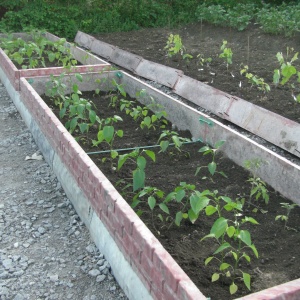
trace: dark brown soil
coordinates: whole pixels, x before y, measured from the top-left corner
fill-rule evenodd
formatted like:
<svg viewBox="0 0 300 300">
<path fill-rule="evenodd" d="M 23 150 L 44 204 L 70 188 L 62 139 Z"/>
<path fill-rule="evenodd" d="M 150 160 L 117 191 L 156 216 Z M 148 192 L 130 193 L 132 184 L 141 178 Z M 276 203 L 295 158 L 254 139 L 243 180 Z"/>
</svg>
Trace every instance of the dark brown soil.
<svg viewBox="0 0 300 300">
<path fill-rule="evenodd" d="M 300 51 L 300 33 L 291 38 L 266 34 L 257 25 L 253 24 L 246 30 L 241 32 L 228 28 L 217 27 L 213 25 L 196 23 L 175 29 L 160 28 L 156 29 L 144 29 L 137 31 L 93 35 L 99 39 L 128 51 L 139 55 L 149 60 L 183 70 L 186 75 L 208 84 L 228 93 L 232 94 L 296 121 L 300 123 L 300 105 L 293 100 L 292 91 L 296 95 L 300 93 L 299 86 L 293 90 L 287 86 L 280 86 L 276 88 L 272 82 L 274 69 L 280 67 L 275 54 L 282 51 L 286 58 L 287 52 L 287 47 L 294 48 L 294 52 Z M 188 63 L 183 62 L 179 57 L 167 58 L 164 48 L 170 33 L 180 35 L 187 52 L 195 57 Z M 251 87 L 246 78 L 240 75 L 240 71 L 243 65 L 249 65 L 249 72 L 262 78 L 271 86 L 271 92 L 267 93 L 258 90 L 256 86 Z M 233 64 L 229 66 L 228 70 L 223 59 L 219 57 L 223 40 L 228 42 L 227 47 L 231 47 L 233 54 Z M 201 54 L 205 58 L 212 57 L 212 61 L 208 66 L 206 63 L 202 66 L 198 63 L 197 54 Z M 289 49 L 289 60 L 293 56 Z M 299 61 L 295 61 L 295 65 L 299 68 Z M 239 87 L 240 81 L 242 88 Z"/>
<path fill-rule="evenodd" d="M 251 232 L 252 240 L 258 251 L 260 258 L 256 259 L 249 249 L 244 249 L 251 257 L 251 263 L 241 262 L 240 266 L 242 270 L 251 274 L 252 282 L 251 293 L 298 278 L 300 269 L 299 245 L 300 241 L 300 208 L 295 208 L 291 213 L 289 224 L 290 230 L 285 230 L 282 221 L 275 221 L 275 216 L 286 213 L 279 204 L 288 201 L 269 187 L 270 200 L 268 206 L 261 200 L 253 202 L 267 213 L 260 212 L 255 213 L 246 206 L 242 216 L 254 217 L 260 225 L 253 225 L 245 224 L 243 228 Z M 174 224 L 168 229 L 170 222 L 163 223 L 156 217 L 160 213 L 167 217 L 158 207 L 154 211 L 154 222 L 147 204 L 147 199 L 141 198 L 142 202 L 134 209 L 143 211 L 141 218 L 152 231 L 178 263 L 204 294 L 214 300 L 233 299 L 249 293 L 240 280 L 235 281 L 239 287 L 238 292 L 232 297 L 228 292 L 230 281 L 226 279 L 211 283 L 211 277 L 214 272 L 218 272 L 218 265 L 212 263 L 205 267 L 204 260 L 218 248 L 218 244 L 211 240 L 200 241 L 200 239 L 210 232 L 210 228 L 217 217 L 215 215 L 207 217 L 203 211 L 194 225 L 187 221 L 182 221 L 180 228 Z M 156 153 L 156 163 L 147 158 L 146 175 L 146 185 L 156 187 L 162 190 L 167 194 L 172 191 L 182 182 L 196 185 L 196 189 L 202 192 L 208 189 L 212 191 L 218 190 L 218 195 L 225 195 L 234 199 L 244 197 L 248 199 L 251 187 L 247 181 L 250 175 L 242 168 L 238 166 L 218 152 L 216 160 L 218 165 L 217 170 L 224 172 L 228 178 L 215 174 L 212 178 L 206 169 L 201 170 L 199 175 L 195 177 L 195 171 L 198 166 L 206 166 L 212 160 L 210 155 L 203 156 L 198 150 L 204 145 L 199 143 L 184 145 L 181 153 L 173 148 L 167 153 Z M 83 97 L 90 99 L 97 105 L 97 111 L 102 119 L 116 115 L 122 116 L 123 121 L 115 124 L 115 128 L 124 130 L 124 137 L 116 138 L 114 144 L 115 149 L 156 144 L 160 134 L 160 129 L 148 131 L 140 129 L 139 124 L 133 121 L 131 117 L 117 109 L 109 107 L 110 96 L 99 96 L 93 93 L 85 93 Z M 109 156 L 104 154 L 89 155 L 109 179 L 131 205 L 133 195 L 132 188 L 124 189 L 127 183 L 131 183 L 132 172 L 136 166 L 132 163 L 126 163 L 120 171 L 116 172 L 117 160 L 111 161 Z M 90 146 L 92 139 L 96 139 L 96 128 L 92 128 L 86 137 L 75 131 L 74 135 L 86 152 L 104 150 L 108 148 L 101 143 L 98 148 Z M 174 218 L 181 205 L 173 201 L 170 205 L 170 215 Z M 57 113 L 57 109 L 53 107 L 53 103 L 46 99 L 47 104 Z M 188 132 L 180 132 L 180 136 L 190 137 Z M 225 217 L 233 219 L 232 214 L 224 213 Z M 168 129 L 172 129 L 170 123 Z M 106 156 L 106 162 L 102 161 Z"/>
</svg>

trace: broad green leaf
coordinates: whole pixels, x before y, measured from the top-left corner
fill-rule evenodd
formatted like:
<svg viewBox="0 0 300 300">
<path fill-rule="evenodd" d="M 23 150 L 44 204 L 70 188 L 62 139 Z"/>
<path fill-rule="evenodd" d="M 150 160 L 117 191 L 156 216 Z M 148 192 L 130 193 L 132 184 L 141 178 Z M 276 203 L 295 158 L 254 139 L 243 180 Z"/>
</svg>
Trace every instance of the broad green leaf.
<svg viewBox="0 0 300 300">
<path fill-rule="evenodd" d="M 237 285 L 235 285 L 234 281 L 230 286 L 229 291 L 230 289 L 230 293 L 231 295 L 236 293 L 238 289 Z"/>
<path fill-rule="evenodd" d="M 205 197 L 199 196 L 199 194 L 195 193 L 190 196 L 190 203 L 191 207 L 193 210 L 195 214 L 200 214 L 198 213 L 202 210 L 209 204 L 210 200 L 209 198 Z"/>
<path fill-rule="evenodd" d="M 81 133 L 88 132 L 89 126 L 87 123 L 81 123 L 80 125 L 79 123 L 79 128 Z"/>
<path fill-rule="evenodd" d="M 70 131 L 73 132 L 76 127 L 78 123 L 77 122 L 77 118 L 73 118 L 70 123 Z"/>
<path fill-rule="evenodd" d="M 114 127 L 112 126 L 104 126 L 103 129 L 103 136 L 106 141 L 106 142 L 110 143 L 113 138 L 114 134 Z"/>
<path fill-rule="evenodd" d="M 216 254 L 221 252 L 225 249 L 229 248 L 232 246 L 227 242 L 224 243 L 220 246 L 218 248 L 213 254 Z"/>
<path fill-rule="evenodd" d="M 83 104 L 79 104 L 77 108 L 77 111 L 81 118 L 82 116 L 83 118 L 83 114 L 85 110 L 85 105 Z"/>
<path fill-rule="evenodd" d="M 139 169 L 144 170 L 146 166 L 146 160 L 143 156 L 139 156 L 137 159 L 137 165 Z"/>
<path fill-rule="evenodd" d="M 251 258 L 245 253 L 244 252 L 243 256 L 249 263 L 251 260 Z"/>
<path fill-rule="evenodd" d="M 134 199 L 131 204 L 131 207 L 134 208 L 142 201 L 135 199 Z"/>
<path fill-rule="evenodd" d="M 214 282 L 218 280 L 220 276 L 218 273 L 214 273 L 212 276 L 211 281 Z"/>
<path fill-rule="evenodd" d="M 235 260 L 236 262 L 238 258 L 238 257 L 236 252 L 233 251 L 231 252 Z"/>
<path fill-rule="evenodd" d="M 83 78 L 81 74 L 79 73 L 75 73 L 75 76 L 78 81 L 82 82 L 83 80 Z"/>
<path fill-rule="evenodd" d="M 205 265 L 206 265 L 215 257 L 208 257 L 205 261 Z"/>
<path fill-rule="evenodd" d="M 181 202 L 184 197 L 185 197 L 186 193 L 184 190 L 178 190 L 180 191 L 176 192 L 175 196 L 175 200 L 178 202 Z"/>
<path fill-rule="evenodd" d="M 114 115 L 114 119 L 118 121 L 123 121 L 123 120 L 120 116 L 116 115 Z"/>
<path fill-rule="evenodd" d="M 167 141 L 162 141 L 161 140 L 160 145 L 162 152 L 165 152 L 169 145 L 169 142 Z"/>
<path fill-rule="evenodd" d="M 56 58 L 55 53 L 51 52 L 49 53 L 48 54 L 48 58 L 50 62 L 53 62 Z"/>
<path fill-rule="evenodd" d="M 203 237 L 200 241 L 202 241 L 207 238 L 215 238 L 215 234 L 211 233 L 212 234 L 209 234 Z"/>
<path fill-rule="evenodd" d="M 175 222 L 176 225 L 179 226 L 180 226 L 180 224 L 182 220 L 182 212 L 180 211 L 176 213 Z"/>
<path fill-rule="evenodd" d="M 176 147 L 178 147 L 178 148 L 182 146 L 182 142 L 179 140 L 178 136 L 173 135 L 172 138 L 173 141 Z"/>
<path fill-rule="evenodd" d="M 74 102 L 79 102 L 80 99 L 78 94 L 77 93 L 73 93 L 71 97 Z"/>
<path fill-rule="evenodd" d="M 123 165 L 126 161 L 128 157 L 128 155 L 126 154 L 122 155 L 120 155 L 119 157 L 118 164 L 118 168 L 117 166 L 118 170 L 122 168 Z"/>
<path fill-rule="evenodd" d="M 89 119 L 92 125 L 93 124 L 94 124 L 96 120 L 96 112 L 94 110 L 90 110 L 89 113 Z"/>
<path fill-rule="evenodd" d="M 245 217 L 244 221 L 245 219 L 245 222 L 249 222 L 256 225 L 259 224 L 254 218 L 250 217 Z"/>
<path fill-rule="evenodd" d="M 212 149 L 208 146 L 204 146 L 202 147 L 197 151 L 200 152 L 204 152 Z"/>
<path fill-rule="evenodd" d="M 156 120 L 157 122 L 157 118 L 158 119 L 156 115 L 152 115 L 151 120 L 153 124 Z"/>
<path fill-rule="evenodd" d="M 151 210 L 153 210 L 156 204 L 156 199 L 152 196 L 151 195 L 148 199 L 148 204 Z"/>
<path fill-rule="evenodd" d="M 225 140 L 219 140 L 221 141 L 217 141 L 215 144 L 214 148 L 218 149 L 219 148 L 225 143 Z"/>
<path fill-rule="evenodd" d="M 228 230 L 226 231 L 228 236 L 231 238 L 234 234 L 235 232 L 235 227 L 234 226 L 230 226 L 226 229 Z"/>
<path fill-rule="evenodd" d="M 297 73 L 297 71 L 295 67 L 291 65 L 286 65 L 282 70 L 281 72 L 284 77 L 283 78 L 281 82 L 282 86 L 283 85 L 287 82 L 288 82 L 291 76 Z"/>
<path fill-rule="evenodd" d="M 153 161 L 155 162 L 156 161 L 156 157 L 154 152 L 150 150 L 145 150 L 145 152 L 152 160 Z"/>
<path fill-rule="evenodd" d="M 145 183 L 145 173 L 144 171 L 140 169 L 137 169 L 133 171 L 133 191 L 135 191 L 139 189 L 139 188 L 143 188 Z"/>
<path fill-rule="evenodd" d="M 64 117 L 66 112 L 66 108 L 62 108 L 59 112 L 59 117 L 62 118 Z"/>
<path fill-rule="evenodd" d="M 144 118 L 143 122 L 148 128 L 150 126 L 151 122 L 151 118 L 148 116 Z"/>
<path fill-rule="evenodd" d="M 216 211 L 217 213 L 217 208 L 211 205 L 209 205 L 205 208 L 205 212 L 207 216 L 209 216 L 215 213 Z"/>
<path fill-rule="evenodd" d="M 251 276 L 247 273 L 242 272 L 243 274 L 243 279 L 244 283 L 249 290 L 251 290 Z"/>
<path fill-rule="evenodd" d="M 214 234 L 217 239 L 219 239 L 225 232 L 228 226 L 227 221 L 228 220 L 223 217 L 221 217 L 215 221 L 210 231 L 211 234 Z"/>
<path fill-rule="evenodd" d="M 192 224 L 194 224 L 197 219 L 198 219 L 199 215 L 194 213 L 195 212 L 191 209 L 189 209 L 188 212 L 188 217 Z"/>
<path fill-rule="evenodd" d="M 217 167 L 215 162 L 212 162 L 208 164 L 208 169 L 211 175 L 213 176 L 216 170 L 216 166 Z"/>
<path fill-rule="evenodd" d="M 160 203 L 159 206 L 161 210 L 168 214 L 169 214 L 169 209 L 165 203 Z"/>
<path fill-rule="evenodd" d="M 226 263 L 222 263 L 220 266 L 220 271 L 221 271 L 225 270 L 231 266 L 230 264 Z"/>
<path fill-rule="evenodd" d="M 123 137 L 123 130 L 118 130 L 116 133 L 118 137 Z"/>
<path fill-rule="evenodd" d="M 258 256 L 258 252 L 254 244 L 253 243 L 250 247 L 257 258 L 258 258 L 259 254 Z"/>
<path fill-rule="evenodd" d="M 241 230 L 238 236 L 239 239 L 244 242 L 247 246 L 251 246 L 251 236 L 249 231 L 245 230 Z"/>
<path fill-rule="evenodd" d="M 219 197 L 225 202 L 228 203 L 234 203 L 230 197 L 224 196 Z"/>
</svg>

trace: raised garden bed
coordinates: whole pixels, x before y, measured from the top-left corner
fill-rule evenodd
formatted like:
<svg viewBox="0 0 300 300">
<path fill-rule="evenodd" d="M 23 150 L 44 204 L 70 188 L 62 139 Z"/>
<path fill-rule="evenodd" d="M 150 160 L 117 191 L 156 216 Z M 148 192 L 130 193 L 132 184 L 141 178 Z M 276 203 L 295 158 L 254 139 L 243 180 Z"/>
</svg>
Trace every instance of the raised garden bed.
<svg viewBox="0 0 300 300">
<path fill-rule="evenodd" d="M 239 97 L 244 94 L 238 94 L 226 93 L 198 80 L 194 78 L 184 75 L 183 71 L 170 67 L 175 66 L 178 61 L 178 56 L 171 60 L 166 60 L 165 64 L 170 63 L 169 67 L 146 59 L 133 53 L 123 50 L 113 45 L 108 44 L 91 36 L 79 31 L 76 36 L 75 41 L 86 48 L 115 64 L 127 69 L 140 76 L 157 82 L 171 88 L 177 94 L 192 102 L 194 104 L 211 112 L 223 120 L 228 121 L 256 135 L 289 152 L 300 158 L 300 152 L 299 148 L 300 140 L 300 123 L 293 120 L 259 106 L 258 104 L 254 104 Z M 194 61 L 185 71 L 192 74 L 198 73 L 197 68 L 215 74 L 212 67 L 200 66 Z M 224 73 L 222 78 L 232 78 L 229 71 Z M 248 86 L 245 90 L 254 92 L 255 86 L 250 90 Z M 266 97 L 265 93 L 260 92 L 259 97 Z M 237 74 L 235 69 L 234 81 Z M 212 77 L 212 83 L 216 78 Z M 247 84 L 243 83 L 243 86 Z"/>
<path fill-rule="evenodd" d="M 14 87 L 18 92 L 19 88 L 19 81 L 21 77 L 30 76 L 52 75 L 56 75 L 60 74 L 64 72 L 70 73 L 79 72 L 94 72 L 101 71 L 104 69 L 109 69 L 110 64 L 105 61 L 86 51 L 67 42 L 64 42 L 62 46 L 69 50 L 70 58 L 74 58 L 74 63 L 68 66 L 64 67 L 61 61 L 58 66 L 42 67 L 40 66 L 36 68 L 28 68 L 24 69 L 20 66 L 17 67 L 15 63 L 7 56 L 4 50 L 0 48 L 0 65 L 7 75 L 7 76 Z M 16 38 L 20 38 L 28 42 L 32 40 L 31 35 L 24 33 L 14 33 L 12 36 Z M 46 32 L 41 35 L 48 40 L 54 42 L 60 41 L 60 38 L 52 34 Z M 8 36 L 3 34 L 2 34 L 0 37 L 4 38 Z M 59 54 L 59 51 L 55 52 Z"/>
<path fill-rule="evenodd" d="M 141 229 L 140 224 L 123 202 L 122 197 L 109 186 L 103 184 L 104 180 L 92 163 L 77 145 L 70 140 L 70 136 L 52 114 L 29 84 L 22 78 L 21 83 L 21 98 L 34 116 L 52 145 L 75 178 L 79 186 L 89 199 L 96 213 L 114 237 L 116 241 L 150 292 L 152 296 L 158 299 L 205 299 L 194 287 L 174 262 L 163 260 L 166 254 L 156 249 L 161 249 L 156 239 L 145 229 Z M 146 85 L 123 72 L 101 74 L 111 79 L 114 78 L 119 84 L 123 84 L 128 94 L 134 97 L 142 88 L 158 102 L 164 106 L 170 119 L 181 130 L 190 130 L 193 138 L 200 138 L 205 142 L 209 141 L 212 145 L 221 140 L 227 140 L 222 147 L 222 152 L 241 166 L 245 160 L 260 158 L 271 163 L 258 170 L 258 175 L 286 196 L 295 201 L 299 201 L 299 191 L 295 188 L 299 178 L 299 167 L 278 156 L 272 152 L 258 145 L 252 141 L 236 133 L 220 123 L 212 120 L 207 116 Z M 299 284 L 299 280 L 271 291 L 266 291 L 261 294 L 264 299 L 277 299 L 273 296 L 277 293 L 278 297 L 285 287 L 289 288 L 289 293 L 294 296 L 298 293 L 292 287 Z M 88 74 L 85 81 L 79 84 L 79 90 L 84 91 L 91 91 L 100 87 L 94 82 L 101 75 L 97 74 Z M 45 83 L 49 78 L 36 77 L 28 80 L 40 96 L 45 92 Z M 107 82 L 99 89 L 103 90 L 110 90 L 114 87 Z M 139 223 L 140 230 L 133 232 L 131 225 L 135 227 Z M 198 239 L 199 236 L 190 236 L 187 240 Z M 137 239 L 129 246 L 129 238 Z M 36 104 L 40 105 L 41 110 L 36 109 Z M 260 299 L 258 295 L 253 295 L 254 299 Z M 157 276 L 163 273 L 163 278 Z M 142 96 L 139 101 L 144 101 Z M 77 149 L 73 151 L 73 145 Z M 268 298 L 271 294 L 273 298 Z"/>
</svg>

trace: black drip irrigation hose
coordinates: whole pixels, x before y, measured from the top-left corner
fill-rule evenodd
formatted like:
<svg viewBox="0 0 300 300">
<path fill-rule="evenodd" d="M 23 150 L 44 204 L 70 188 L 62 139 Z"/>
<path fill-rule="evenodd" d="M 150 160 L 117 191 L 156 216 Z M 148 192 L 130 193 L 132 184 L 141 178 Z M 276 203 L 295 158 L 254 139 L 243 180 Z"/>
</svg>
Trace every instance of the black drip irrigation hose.
<svg viewBox="0 0 300 300">
<path fill-rule="evenodd" d="M 156 148 L 161 146 L 159 145 L 151 145 L 149 146 L 143 146 L 128 148 L 121 149 L 105 150 L 101 151 L 91 152 L 86 153 L 86 154 L 91 155 L 98 154 L 109 153 L 113 151 L 119 152 L 123 152 L 128 151 L 139 149 L 143 149 Z M 197 140 L 188 142 L 184 142 L 181 144 L 191 144 L 199 142 L 204 142 L 200 139 Z M 169 146 L 173 146 L 176 144 L 174 143 L 170 143 Z"/>
</svg>

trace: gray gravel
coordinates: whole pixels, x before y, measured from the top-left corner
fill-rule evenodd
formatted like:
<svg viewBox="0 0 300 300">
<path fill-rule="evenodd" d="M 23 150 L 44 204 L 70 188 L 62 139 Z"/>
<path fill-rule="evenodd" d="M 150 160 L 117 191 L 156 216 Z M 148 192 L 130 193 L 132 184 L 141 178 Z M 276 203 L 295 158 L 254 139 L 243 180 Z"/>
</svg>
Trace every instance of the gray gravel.
<svg viewBox="0 0 300 300">
<path fill-rule="evenodd" d="M 33 154 L 41 155 L 29 131 L 20 116 L 1 82 L 0 85 L 0 228 L 0 300 L 65 299 L 96 300 L 127 299 L 114 278 L 109 263 L 92 242 L 86 228 L 79 218 L 70 201 L 66 196 L 60 184 L 50 168 L 44 160 L 25 160 L 26 156 L 32 157 Z"/>
</svg>

